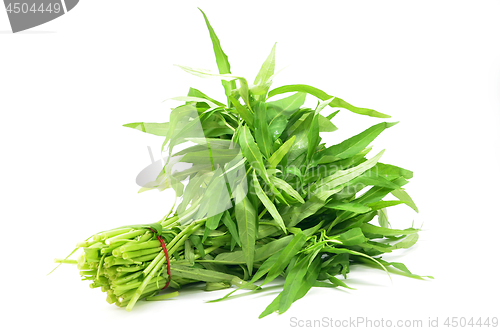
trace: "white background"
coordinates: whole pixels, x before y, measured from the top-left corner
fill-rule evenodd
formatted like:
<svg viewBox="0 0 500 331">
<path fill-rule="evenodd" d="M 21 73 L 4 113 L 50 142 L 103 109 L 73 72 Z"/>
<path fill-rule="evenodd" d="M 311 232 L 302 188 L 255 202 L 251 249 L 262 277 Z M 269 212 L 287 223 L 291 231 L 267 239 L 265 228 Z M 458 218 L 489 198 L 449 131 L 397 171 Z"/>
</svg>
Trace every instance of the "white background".
<svg viewBox="0 0 500 331">
<path fill-rule="evenodd" d="M 499 187 L 500 67 L 500 3 L 496 1 L 321 1 L 244 1 L 85 1 L 61 18 L 19 34 L 11 34 L 6 12 L 0 9 L 0 79 L 2 206 L 1 324 L 9 329 L 98 330 L 147 328 L 181 330 L 200 328 L 211 330 L 220 325 L 236 329 L 284 329 L 290 327 L 290 319 L 345 319 L 361 317 L 397 320 L 438 318 L 441 325 L 447 317 L 500 317 L 498 277 Z M 419 207 L 419 215 L 400 205 L 388 211 L 393 227 L 423 226 L 420 243 L 405 253 L 389 256 L 388 260 L 404 262 L 413 273 L 436 276 L 434 281 L 421 281 L 394 276 L 392 284 L 383 271 L 353 268 L 346 282 L 358 291 L 315 289 L 293 305 L 287 314 L 256 318 L 276 294 L 277 289 L 224 302 L 208 304 L 204 301 L 222 296 L 224 292 L 187 291 L 172 301 L 140 303 L 129 313 L 105 302 L 105 295 L 80 281 L 76 268 L 64 265 L 48 277 L 55 257 L 64 257 L 78 242 L 98 231 L 128 224 L 149 223 L 160 219 L 171 205 L 171 195 L 154 191 L 138 194 L 134 176 L 149 164 L 148 145 L 158 158 L 162 139 L 120 126 L 133 121 L 168 121 L 168 109 L 178 104 L 164 99 L 185 95 L 191 85 L 224 102 L 221 83 L 190 76 L 172 65 L 179 64 L 216 70 L 210 39 L 197 5 L 206 12 L 236 73 L 252 79 L 277 40 L 277 68 L 291 65 L 276 78 L 274 86 L 297 83 L 310 84 L 358 106 L 372 108 L 391 115 L 399 124 L 383 133 L 374 143 L 374 152 L 386 148 L 382 161 L 411 169 L 415 175 L 407 189 Z M 343 111 L 334 119 L 339 131 L 323 136 L 329 144 L 336 143 L 380 121 Z"/>
</svg>

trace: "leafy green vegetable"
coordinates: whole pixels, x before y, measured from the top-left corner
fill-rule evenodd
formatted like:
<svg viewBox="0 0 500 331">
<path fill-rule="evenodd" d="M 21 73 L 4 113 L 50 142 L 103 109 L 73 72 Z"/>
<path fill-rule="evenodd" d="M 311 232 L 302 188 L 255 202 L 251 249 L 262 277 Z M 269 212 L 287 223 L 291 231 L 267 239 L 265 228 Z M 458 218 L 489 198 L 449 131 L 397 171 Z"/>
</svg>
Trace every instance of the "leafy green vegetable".
<svg viewBox="0 0 500 331">
<path fill-rule="evenodd" d="M 133 122 L 124 126 L 163 138 L 162 151 L 166 153 L 166 165 L 140 191 L 172 188 L 180 199 L 158 223 L 126 226 L 98 233 L 77 245 L 84 252 L 77 260 L 59 259 L 55 262 L 77 265 L 83 280 L 91 280 L 91 288 L 100 287 L 107 295 L 107 301 L 131 311 L 138 300 L 156 301 L 174 298 L 178 292 L 156 295 L 167 286 L 177 290 L 188 284 L 204 282 L 206 291 L 235 288 L 217 301 L 225 300 L 241 289 L 256 291 L 278 277 L 285 277 L 283 289 L 259 317 L 286 312 L 295 301 L 305 296 L 312 287 L 350 287 L 336 275 L 347 277 L 353 264 L 361 264 L 417 279 L 424 278 L 410 272 L 403 263 L 385 261 L 380 257 L 396 250 L 414 247 L 419 237 L 417 228 L 392 229 L 388 219 L 387 208 L 404 203 L 418 213 L 417 207 L 403 187 L 414 176 L 410 170 L 379 162 L 384 150 L 371 157 L 370 143 L 381 133 L 397 123 L 381 122 L 348 139 L 329 145 L 322 141 L 328 133 L 335 140 L 335 110 L 328 115 L 322 114 L 327 106 L 346 109 L 357 114 L 383 119 L 389 116 L 368 108 L 359 108 L 309 85 L 288 85 L 269 90 L 276 72 L 275 44 L 252 84 L 243 77 L 232 74 L 228 58 L 206 16 L 202 11 L 213 46 L 218 73 L 179 65 L 182 70 L 200 77 L 221 79 L 227 101 L 226 105 L 194 88 L 190 89 L 187 96 L 172 98 L 185 104 L 173 108 L 167 123 Z M 314 109 L 304 106 L 307 93 L 321 100 Z M 382 200 L 390 194 L 398 200 Z M 280 94 L 295 93 L 284 97 Z"/>
</svg>

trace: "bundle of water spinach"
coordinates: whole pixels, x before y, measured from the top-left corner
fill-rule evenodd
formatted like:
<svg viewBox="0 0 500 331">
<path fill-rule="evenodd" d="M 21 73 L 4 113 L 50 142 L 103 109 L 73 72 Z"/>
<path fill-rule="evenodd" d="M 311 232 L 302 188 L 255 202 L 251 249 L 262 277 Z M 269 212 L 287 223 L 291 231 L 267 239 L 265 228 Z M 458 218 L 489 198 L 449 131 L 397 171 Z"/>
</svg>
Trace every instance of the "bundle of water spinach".
<svg viewBox="0 0 500 331">
<path fill-rule="evenodd" d="M 160 173 L 143 172 L 141 191 L 173 189 L 178 199 L 168 214 L 158 223 L 127 226 L 101 232 L 78 244 L 84 253 L 76 260 L 63 259 L 56 262 L 77 264 L 83 279 L 92 281 L 90 288 L 100 288 L 107 293 L 107 301 L 130 311 L 139 299 L 160 300 L 173 297 L 179 293 L 170 291 L 192 283 L 206 282 L 205 290 L 235 289 L 217 301 L 227 298 L 239 289 L 256 291 L 278 277 L 285 277 L 283 289 L 259 317 L 275 312 L 283 313 L 313 287 L 348 287 L 339 276 L 346 278 L 352 264 L 361 264 L 418 279 L 423 277 L 411 273 L 404 264 L 384 261 L 381 256 L 394 250 L 409 248 L 418 241 L 418 228 L 392 229 L 388 221 L 386 208 L 404 203 L 418 212 L 417 208 L 403 187 L 412 176 L 412 171 L 379 162 L 384 151 L 367 158 L 370 143 L 383 131 L 397 123 L 381 122 L 346 140 L 330 146 L 323 143 L 320 133 L 337 130 L 331 119 L 342 109 L 377 118 L 385 118 L 389 116 L 370 109 L 356 107 L 339 98 L 307 85 L 288 85 L 269 90 L 275 74 L 275 46 L 271 51 L 251 85 L 241 76 L 231 74 L 228 58 L 206 16 L 202 11 L 212 41 L 219 73 L 179 66 L 188 73 L 222 82 L 227 100 L 218 101 L 191 87 L 186 97 L 173 98 L 184 103 L 173 109 L 167 123 L 131 123 L 124 126 L 164 138 L 161 151 L 166 155 Z M 307 95 L 319 99 L 315 109 L 303 106 Z M 158 294 L 167 286 L 166 294 Z M 390 194 L 393 199 L 383 199 Z"/>
</svg>

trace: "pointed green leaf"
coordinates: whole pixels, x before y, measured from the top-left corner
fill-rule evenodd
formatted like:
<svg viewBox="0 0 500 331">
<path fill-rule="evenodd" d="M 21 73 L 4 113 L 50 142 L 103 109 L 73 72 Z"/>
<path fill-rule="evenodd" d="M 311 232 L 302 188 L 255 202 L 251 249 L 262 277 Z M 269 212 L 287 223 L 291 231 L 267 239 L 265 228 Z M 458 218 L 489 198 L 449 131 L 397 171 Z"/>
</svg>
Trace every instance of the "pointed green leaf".
<svg viewBox="0 0 500 331">
<path fill-rule="evenodd" d="M 337 127 L 327 118 L 321 115 L 320 114 L 318 119 L 319 121 L 319 132 L 333 132 L 337 130 Z"/>
<path fill-rule="evenodd" d="M 288 152 L 294 143 L 295 141 L 295 136 L 293 136 L 290 138 L 282 145 L 280 147 L 276 152 L 274 152 L 268 160 L 268 162 L 271 168 L 276 168 L 276 167 Z"/>
<path fill-rule="evenodd" d="M 264 260 L 283 249 L 293 239 L 293 235 L 289 235 L 270 242 L 255 249 L 254 260 L 256 262 Z M 234 252 L 222 253 L 218 254 L 215 258 L 215 261 L 228 264 L 241 264 L 246 263 L 246 259 L 244 250 L 235 250 Z M 241 230 L 240 233 L 240 239 L 243 241 L 241 237 Z"/>
<path fill-rule="evenodd" d="M 251 112 L 237 100 L 232 96 L 228 97 L 228 98 L 231 102 L 240 116 L 248 125 L 253 126 L 254 122 L 253 121 L 253 116 Z"/>
<path fill-rule="evenodd" d="M 264 192 L 261 187 L 257 177 L 254 170 L 252 174 L 252 180 L 255 191 L 258 197 L 265 207 L 269 212 L 273 218 L 278 224 L 286 235 L 287 231 L 284 222 L 275 205 Z"/>
<path fill-rule="evenodd" d="M 255 142 L 251 132 L 247 125 L 243 125 L 239 139 L 239 143 L 243 154 L 249 163 L 252 168 L 258 171 L 258 175 L 265 180 L 266 183 L 270 183 L 267 173 L 266 169 L 263 162 L 262 155 L 256 143 Z"/>
<path fill-rule="evenodd" d="M 355 288 L 350 287 L 345 284 L 344 282 L 333 276 L 328 277 L 328 279 L 331 283 L 332 283 L 334 287 L 338 287 L 339 286 L 353 290 L 355 290 Z"/>
<path fill-rule="evenodd" d="M 136 123 L 131 123 L 125 124 L 122 126 L 131 128 L 147 133 L 159 136 L 166 136 L 168 131 L 169 131 L 169 124 L 168 122 L 162 123 L 152 123 L 138 122 L 134 122 Z"/>
<path fill-rule="evenodd" d="M 410 228 L 403 230 L 395 229 L 391 229 L 377 226 L 370 224 L 367 223 L 360 225 L 361 230 L 366 234 L 375 234 L 387 237 L 391 237 L 395 236 L 406 235 L 416 233 L 419 231 L 418 229 Z"/>
<path fill-rule="evenodd" d="M 407 236 L 402 240 L 393 246 L 393 249 L 406 249 L 411 247 L 417 242 L 419 237 L 418 233 L 414 233 Z"/>
<path fill-rule="evenodd" d="M 190 88 L 188 94 L 188 96 L 192 97 L 196 97 L 205 99 L 209 100 L 215 104 L 222 107 L 224 107 L 226 106 L 222 103 L 218 101 L 211 98 L 205 94 L 198 90 L 194 88 Z"/>
<path fill-rule="evenodd" d="M 288 97 L 274 101 L 267 102 L 268 114 L 268 121 L 271 128 L 274 122 L 279 118 L 287 119 L 298 110 L 304 104 L 306 97 L 306 93 L 301 93 L 299 92 Z"/>
<path fill-rule="evenodd" d="M 389 200 L 391 201 L 380 201 L 367 204 L 367 206 L 371 208 L 371 210 L 378 210 L 384 208 L 401 204 L 406 203 L 405 201 L 393 200 Z"/>
<path fill-rule="evenodd" d="M 389 228 L 390 224 L 388 220 L 388 216 L 386 208 L 383 208 L 377 211 L 379 225 L 384 228 Z"/>
<path fill-rule="evenodd" d="M 374 268 L 381 269 L 387 266 L 387 270 L 392 273 L 397 274 L 416 279 L 422 280 L 425 278 L 435 279 L 431 276 L 421 276 L 411 273 L 408 269 L 403 263 L 395 262 L 389 262 L 385 261 L 380 258 L 375 258 L 376 263 L 372 260 L 365 257 L 359 256 L 355 256 L 354 259 Z"/>
<path fill-rule="evenodd" d="M 265 61 L 261 67 L 261 68 L 255 79 L 254 84 L 254 85 L 259 86 L 263 86 L 267 85 L 270 78 L 274 75 L 275 67 L 275 53 L 276 43 L 275 43 L 270 53 Z M 269 86 L 266 87 L 269 88 Z"/>
<path fill-rule="evenodd" d="M 381 132 L 398 123 L 396 122 L 391 123 L 383 122 L 373 126 L 357 135 L 350 138 L 337 145 L 334 145 L 318 153 L 317 157 L 315 158 L 319 164 L 324 163 L 330 163 L 335 161 L 352 157 L 367 147 Z"/>
<path fill-rule="evenodd" d="M 319 113 L 333 100 L 333 96 L 332 98 L 326 100 L 320 103 L 317 107 L 314 114 L 311 125 L 309 128 L 307 138 L 308 142 L 308 146 L 306 160 L 308 166 L 322 138 L 319 135 L 320 130 L 319 123 Z"/>
<path fill-rule="evenodd" d="M 367 241 L 367 240 L 362 231 L 358 226 L 358 228 L 354 228 L 347 231 L 343 233 L 335 238 L 341 241 L 343 245 L 348 246 L 353 246 L 358 245 Z"/>
<path fill-rule="evenodd" d="M 302 281 L 293 301 L 296 301 L 304 297 L 311 288 L 315 284 L 321 269 L 321 258 L 316 257 L 307 270 L 305 276 Z M 284 313 L 279 308 L 283 292 L 278 295 L 268 307 L 260 314 L 259 318 L 262 318 L 274 312 L 279 311 L 279 313 Z"/>
<path fill-rule="evenodd" d="M 315 191 L 325 190 L 329 190 L 346 183 L 373 167 L 378 161 L 381 157 L 385 150 L 383 150 L 377 154 L 377 155 L 355 167 L 344 170 L 340 170 L 329 176 L 317 182 L 316 189 Z"/>
<path fill-rule="evenodd" d="M 287 85 L 274 89 L 268 93 L 268 98 L 280 94 L 290 92 L 304 92 L 312 95 L 322 100 L 326 100 L 331 98 L 331 96 L 319 89 L 306 85 Z M 338 107 L 347 109 L 355 113 L 368 116 L 382 118 L 387 118 L 391 116 L 376 111 L 371 109 L 363 108 L 359 108 L 352 105 L 339 98 L 335 97 L 335 98 L 330 104 L 331 107 Z"/>
<path fill-rule="evenodd" d="M 240 95 L 245 102 L 248 107 L 250 107 L 249 94 L 248 84 L 245 78 L 243 77 L 230 74 L 219 74 L 213 73 L 209 70 L 184 66 L 180 65 L 175 65 L 188 73 L 203 78 L 219 78 L 225 81 L 234 83 L 234 80 L 239 80 L 240 84 L 240 88 L 239 89 Z"/>
<path fill-rule="evenodd" d="M 409 206 L 418 213 L 419 212 L 417 207 L 411 198 L 408 194 L 404 189 L 398 189 L 390 192 L 392 193 L 391 194 L 398 199 L 402 201 Z"/>
<path fill-rule="evenodd" d="M 274 177 L 270 177 L 271 181 L 275 186 L 278 189 L 283 191 L 298 201 L 302 203 L 306 203 L 305 202 L 299 193 L 295 190 L 294 190 L 292 186 L 285 181 L 279 178 L 272 176 Z"/>
<path fill-rule="evenodd" d="M 241 247 L 241 243 L 238 232 L 235 222 L 231 219 L 229 212 L 230 211 L 225 211 L 222 217 L 222 220 L 224 224 L 228 229 L 232 237 L 233 238 L 234 238 L 236 243 Z"/>
<path fill-rule="evenodd" d="M 214 30 L 209 22 L 207 17 L 203 11 L 199 9 L 203 15 L 208 29 L 213 46 L 214 51 L 218 68 L 220 74 L 227 74 L 231 73 L 230 66 L 227 55 L 224 52 L 221 47 L 220 42 Z M 234 81 L 227 82 L 222 80 L 222 84 L 224 88 L 226 96 L 230 96 L 232 90 L 237 88 Z"/>
<path fill-rule="evenodd" d="M 270 269 L 266 277 L 266 278 L 261 286 L 271 281 L 281 274 L 285 269 L 288 265 L 291 260 L 303 247 L 306 242 L 307 238 L 304 233 L 301 231 L 295 234 L 293 239 L 280 253 L 274 265 Z"/>
<path fill-rule="evenodd" d="M 395 166 L 389 164 L 379 163 L 373 168 L 373 169 L 375 173 L 379 176 L 385 177 L 387 179 L 391 181 L 397 178 L 398 178 L 402 177 L 406 179 L 410 179 L 414 176 L 412 171 Z"/>
<path fill-rule="evenodd" d="M 255 246 L 255 235 L 257 218 L 257 214 L 255 209 L 248 198 L 245 194 L 241 186 L 238 186 L 237 191 L 237 201 L 239 201 L 235 206 L 235 214 L 239 232 L 239 237 L 241 241 L 243 255 L 244 255 L 248 271 L 251 275 L 253 269 Z"/>
<path fill-rule="evenodd" d="M 189 102 L 193 102 L 206 103 L 212 108 L 216 108 L 220 107 L 220 106 L 207 99 L 198 97 L 186 96 L 182 96 L 178 97 L 170 98 L 171 100 Z"/>
<path fill-rule="evenodd" d="M 269 127 L 266 121 L 267 114 L 266 109 L 266 104 L 263 102 L 258 102 L 254 107 L 255 115 L 254 113 L 255 134 L 255 138 L 258 146 L 263 155 L 267 158 L 269 158 L 272 152 L 273 144 L 271 140 L 271 134 L 269 130 Z"/>
<path fill-rule="evenodd" d="M 290 307 L 294 300 L 302 284 L 307 271 L 308 259 L 307 257 L 303 257 L 288 273 L 286 277 L 285 282 L 283 286 L 283 290 L 281 294 L 281 298 L 279 302 L 279 314 L 283 313 Z"/>
<path fill-rule="evenodd" d="M 371 208 L 359 203 L 350 203 L 338 201 L 331 201 L 325 205 L 326 208 L 340 210 L 348 211 L 358 213 L 364 213 L 368 212 L 372 209 Z"/>
</svg>

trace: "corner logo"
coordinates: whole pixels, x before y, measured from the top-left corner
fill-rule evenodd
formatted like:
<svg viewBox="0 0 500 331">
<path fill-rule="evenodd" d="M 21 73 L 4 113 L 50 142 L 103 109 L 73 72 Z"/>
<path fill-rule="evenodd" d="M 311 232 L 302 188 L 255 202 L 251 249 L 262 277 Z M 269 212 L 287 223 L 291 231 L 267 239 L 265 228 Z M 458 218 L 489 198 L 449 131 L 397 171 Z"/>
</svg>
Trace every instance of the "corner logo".
<svg viewBox="0 0 500 331">
<path fill-rule="evenodd" d="M 29 29 L 36 26 L 43 24 L 61 16 L 68 12 L 76 6 L 79 0 L 4 0 L 4 2 L 6 9 L 13 33 Z"/>
</svg>

